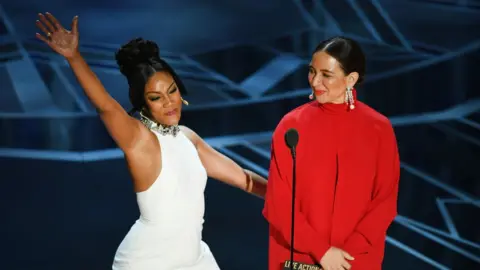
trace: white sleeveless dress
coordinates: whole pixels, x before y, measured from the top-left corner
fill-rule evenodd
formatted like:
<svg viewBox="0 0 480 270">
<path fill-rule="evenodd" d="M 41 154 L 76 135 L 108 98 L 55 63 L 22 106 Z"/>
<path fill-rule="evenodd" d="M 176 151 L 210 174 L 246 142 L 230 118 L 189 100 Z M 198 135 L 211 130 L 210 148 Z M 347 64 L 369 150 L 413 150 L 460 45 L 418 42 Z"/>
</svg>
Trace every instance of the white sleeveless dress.
<svg viewBox="0 0 480 270">
<path fill-rule="evenodd" d="M 118 248 L 113 263 L 113 270 L 220 270 L 207 244 L 202 241 L 202 233 L 204 218 L 204 191 L 207 179 L 207 173 L 201 162 L 195 147 L 187 137 L 180 131 L 175 138 L 172 134 L 163 135 L 153 130 L 159 140 L 161 149 L 162 169 L 160 174 L 150 188 L 145 191 L 137 193 L 137 201 L 140 211 L 140 216 L 128 233 Z"/>
</svg>

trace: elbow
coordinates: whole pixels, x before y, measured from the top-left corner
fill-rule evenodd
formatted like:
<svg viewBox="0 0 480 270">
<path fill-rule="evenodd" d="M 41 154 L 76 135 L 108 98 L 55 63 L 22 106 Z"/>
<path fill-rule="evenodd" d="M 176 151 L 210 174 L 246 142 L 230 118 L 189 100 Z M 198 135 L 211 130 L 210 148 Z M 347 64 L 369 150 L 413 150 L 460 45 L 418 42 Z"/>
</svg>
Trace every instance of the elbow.
<svg viewBox="0 0 480 270">
<path fill-rule="evenodd" d="M 275 220 L 273 219 L 271 214 L 268 210 L 267 202 L 266 202 L 262 212 L 262 214 L 265 219 L 269 224 L 270 225 L 274 225 L 275 227 L 274 223 L 275 225 Z"/>
<path fill-rule="evenodd" d="M 392 210 L 390 218 L 390 223 L 392 223 L 394 221 L 398 214 L 397 208 L 396 207 Z"/>
<path fill-rule="evenodd" d="M 386 209 L 385 210 L 383 214 L 385 222 L 390 226 L 391 222 L 392 224 L 394 220 L 398 214 L 397 206 L 396 203 L 393 203 L 391 206 Z"/>
<path fill-rule="evenodd" d="M 383 206 L 379 205 L 383 211 L 383 215 L 386 220 L 390 222 L 393 222 L 398 213 L 397 201 L 396 196 L 392 196 L 383 202 Z"/>
<path fill-rule="evenodd" d="M 393 221 L 398 214 L 398 193 L 395 193 L 394 197 L 393 195 L 393 201 L 391 211 L 391 220 Z"/>
<path fill-rule="evenodd" d="M 108 113 L 114 111 L 112 107 L 114 106 L 96 106 L 95 109 L 98 115 L 103 116 L 107 114 L 110 114 Z"/>
<path fill-rule="evenodd" d="M 124 110 L 122 106 L 112 98 L 109 96 L 107 99 L 102 102 L 99 102 L 99 104 L 94 104 L 97 112 L 100 115 L 110 114 L 110 113 L 119 111 L 120 110 Z"/>
</svg>

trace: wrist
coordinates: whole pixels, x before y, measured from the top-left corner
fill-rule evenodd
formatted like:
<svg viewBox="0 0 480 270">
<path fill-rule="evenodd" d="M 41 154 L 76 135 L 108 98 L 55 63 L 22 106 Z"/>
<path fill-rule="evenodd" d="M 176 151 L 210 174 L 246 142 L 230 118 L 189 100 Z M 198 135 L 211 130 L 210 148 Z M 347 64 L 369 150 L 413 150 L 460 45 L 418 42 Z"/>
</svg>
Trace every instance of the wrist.
<svg viewBox="0 0 480 270">
<path fill-rule="evenodd" d="M 314 252 L 313 251 L 311 255 L 315 260 L 316 262 L 320 262 L 324 256 L 331 247 L 330 245 L 320 245 Z"/>
<path fill-rule="evenodd" d="M 67 61 L 71 62 L 79 59 L 82 57 L 79 51 L 78 50 L 76 51 L 71 55 L 65 57 Z"/>
</svg>

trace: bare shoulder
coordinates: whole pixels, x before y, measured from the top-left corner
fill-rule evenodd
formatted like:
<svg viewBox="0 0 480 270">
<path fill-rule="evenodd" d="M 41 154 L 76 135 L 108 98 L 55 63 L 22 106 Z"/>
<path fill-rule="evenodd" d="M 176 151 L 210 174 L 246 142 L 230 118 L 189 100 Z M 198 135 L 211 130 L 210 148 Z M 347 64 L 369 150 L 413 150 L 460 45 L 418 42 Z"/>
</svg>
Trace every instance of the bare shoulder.
<svg viewBox="0 0 480 270">
<path fill-rule="evenodd" d="M 126 161 L 133 180 L 135 192 L 141 192 L 147 190 L 154 182 L 158 177 L 162 169 L 162 159 L 160 142 L 155 133 L 142 124 L 138 119 L 136 122 L 140 131 L 134 147 L 125 152 Z"/>
<path fill-rule="evenodd" d="M 180 129 L 191 142 L 196 146 L 197 146 L 201 139 L 200 136 L 191 129 L 185 126 L 181 125 L 180 124 Z"/>
<path fill-rule="evenodd" d="M 154 133 L 150 130 L 142 123 L 138 119 L 132 118 L 136 121 L 132 121 L 138 130 L 138 135 L 135 142 L 134 141 L 134 146 L 130 148 L 131 149 L 124 154 L 130 155 L 134 155 L 137 153 L 143 153 L 147 150 L 158 150 L 156 146 L 159 146 L 159 142 Z"/>
</svg>

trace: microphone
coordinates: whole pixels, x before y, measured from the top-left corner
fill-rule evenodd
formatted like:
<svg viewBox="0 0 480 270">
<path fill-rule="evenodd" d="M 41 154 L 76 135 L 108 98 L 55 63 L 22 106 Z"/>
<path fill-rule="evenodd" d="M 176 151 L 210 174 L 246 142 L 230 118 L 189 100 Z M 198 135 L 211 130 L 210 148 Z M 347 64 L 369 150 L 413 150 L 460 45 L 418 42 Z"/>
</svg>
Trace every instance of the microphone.
<svg viewBox="0 0 480 270">
<path fill-rule="evenodd" d="M 286 145 L 290 148 L 292 157 L 293 164 L 292 187 L 292 202 L 291 215 L 292 213 L 291 222 L 291 234 L 290 257 L 290 262 L 287 264 L 291 267 L 288 269 L 293 270 L 294 268 L 294 259 L 293 261 L 294 253 L 294 230 L 295 208 L 295 204 L 296 182 L 296 147 L 299 140 L 299 136 L 298 131 L 294 128 L 290 128 L 285 134 L 285 139 Z"/>
<path fill-rule="evenodd" d="M 293 159 L 297 158 L 296 157 L 296 147 L 297 145 L 299 140 L 299 136 L 298 131 L 294 128 L 290 128 L 285 134 L 285 140 L 287 145 L 291 150 Z"/>
</svg>

